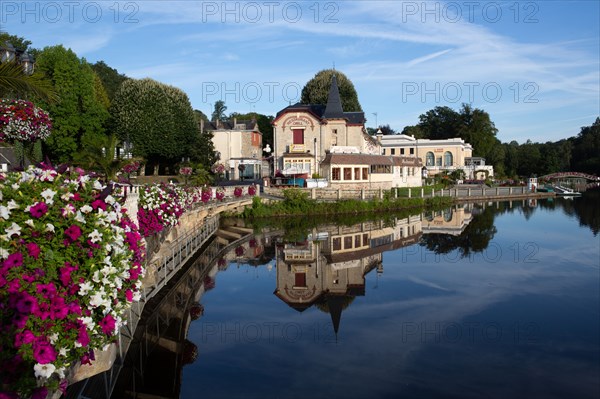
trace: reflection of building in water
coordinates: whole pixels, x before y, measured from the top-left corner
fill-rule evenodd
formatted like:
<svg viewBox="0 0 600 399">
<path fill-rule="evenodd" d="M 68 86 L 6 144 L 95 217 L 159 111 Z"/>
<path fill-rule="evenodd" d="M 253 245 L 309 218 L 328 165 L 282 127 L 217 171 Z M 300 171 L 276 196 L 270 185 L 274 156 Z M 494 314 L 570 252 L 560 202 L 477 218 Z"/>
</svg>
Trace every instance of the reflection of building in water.
<svg viewBox="0 0 600 399">
<path fill-rule="evenodd" d="M 423 234 L 447 234 L 456 236 L 461 234 L 472 219 L 472 204 L 467 204 L 463 205 L 459 205 L 440 211 L 429 211 L 424 213 L 422 225 Z"/>
<path fill-rule="evenodd" d="M 335 333 L 338 331 L 342 310 L 350 304 L 354 298 L 365 294 L 365 275 L 375 268 L 379 274 L 383 272 L 383 252 L 396 249 L 417 243 L 421 235 L 421 216 L 417 215 L 404 219 L 392 221 L 392 225 L 383 221 L 367 222 L 349 226 L 333 226 L 321 227 L 310 236 L 320 239 L 284 244 L 276 253 L 277 263 L 277 287 L 274 294 L 293 308 L 299 311 L 303 311 L 315 304 L 320 309 L 330 313 Z"/>
</svg>

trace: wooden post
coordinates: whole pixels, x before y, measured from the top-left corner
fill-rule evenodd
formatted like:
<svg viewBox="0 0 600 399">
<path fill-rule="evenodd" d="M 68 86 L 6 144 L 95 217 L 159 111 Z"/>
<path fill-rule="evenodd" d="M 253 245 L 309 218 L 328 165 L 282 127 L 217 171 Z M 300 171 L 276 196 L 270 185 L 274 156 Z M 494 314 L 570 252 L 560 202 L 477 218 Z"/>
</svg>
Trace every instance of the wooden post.
<svg viewBox="0 0 600 399">
<path fill-rule="evenodd" d="M 424 190 L 425 189 L 421 188 L 421 198 L 424 198 Z"/>
<path fill-rule="evenodd" d="M 312 199 L 316 199 L 316 188 L 312 188 L 311 191 L 311 197 Z"/>
<path fill-rule="evenodd" d="M 411 188 L 408 188 L 408 198 L 411 198 Z"/>
</svg>

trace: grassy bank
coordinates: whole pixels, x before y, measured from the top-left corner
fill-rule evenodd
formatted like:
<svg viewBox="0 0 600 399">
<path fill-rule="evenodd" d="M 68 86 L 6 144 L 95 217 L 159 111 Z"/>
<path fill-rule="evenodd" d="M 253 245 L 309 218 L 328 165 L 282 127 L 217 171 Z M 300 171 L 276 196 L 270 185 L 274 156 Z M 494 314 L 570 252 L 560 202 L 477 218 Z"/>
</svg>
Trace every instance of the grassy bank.
<svg viewBox="0 0 600 399">
<path fill-rule="evenodd" d="M 284 200 L 270 204 L 264 204 L 259 197 L 254 197 L 252 206 L 245 209 L 241 217 L 250 219 L 289 216 L 322 216 L 345 215 L 368 213 L 385 213 L 407 209 L 417 209 L 445 207 L 453 204 L 453 199 L 449 197 L 419 198 L 393 198 L 388 194 L 382 200 L 377 199 L 369 201 L 355 200 L 343 200 L 335 202 L 318 202 L 309 198 L 308 193 L 295 189 L 284 190 Z"/>
</svg>

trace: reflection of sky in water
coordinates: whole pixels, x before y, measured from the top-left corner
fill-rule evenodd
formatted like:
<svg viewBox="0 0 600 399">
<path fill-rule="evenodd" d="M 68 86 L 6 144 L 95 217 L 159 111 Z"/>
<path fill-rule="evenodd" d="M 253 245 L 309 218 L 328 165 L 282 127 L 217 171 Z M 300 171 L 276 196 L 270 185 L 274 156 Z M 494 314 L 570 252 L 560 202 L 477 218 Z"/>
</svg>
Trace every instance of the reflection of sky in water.
<svg viewBox="0 0 600 399">
<path fill-rule="evenodd" d="M 457 397 L 597 398 L 600 394 L 599 295 L 600 290 L 598 237 L 561 212 L 536 208 L 527 221 L 519 211 L 497 215 L 494 222 L 497 230 L 486 251 L 459 260 L 457 251 L 437 256 L 419 245 L 383 254 L 384 273 L 378 277 L 374 270 L 366 276 L 366 295 L 357 297 L 343 313 L 336 343 L 329 315 L 313 307 L 299 313 L 273 295 L 276 285 L 276 270 L 233 265 L 216 276 L 216 288 L 204 295 L 205 316 L 191 325 L 188 338 L 199 346 L 199 356 L 196 362 L 184 368 L 181 398 L 211 397 L 352 398 L 379 397 Z"/>
</svg>

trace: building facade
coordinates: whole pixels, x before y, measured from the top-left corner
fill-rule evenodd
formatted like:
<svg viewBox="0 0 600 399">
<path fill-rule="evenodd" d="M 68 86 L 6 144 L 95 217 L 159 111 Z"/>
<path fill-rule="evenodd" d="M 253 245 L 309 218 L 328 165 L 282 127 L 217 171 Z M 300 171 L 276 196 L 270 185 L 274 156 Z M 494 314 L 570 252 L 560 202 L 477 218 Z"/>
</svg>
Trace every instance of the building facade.
<svg viewBox="0 0 600 399">
<path fill-rule="evenodd" d="M 453 138 L 437 140 L 427 139 L 417 139 L 411 136 L 401 134 L 399 135 L 379 135 L 378 140 L 381 146 L 381 151 L 383 155 L 397 156 L 406 156 L 419 158 L 426 169 L 426 177 L 431 177 L 443 171 L 447 171 L 451 172 L 458 169 L 463 170 L 467 179 L 477 179 L 493 176 L 493 167 L 489 165 L 485 165 L 485 159 L 472 157 L 473 149 L 471 145 L 460 138 Z"/>
<path fill-rule="evenodd" d="M 366 119 L 363 112 L 344 112 L 341 103 L 337 81 L 335 74 L 332 79 L 327 105 L 299 104 L 288 106 L 279 112 L 273 122 L 274 132 L 274 168 L 277 175 L 299 178 L 309 178 L 316 174 L 327 178 L 332 186 L 352 188 L 365 188 L 372 187 L 387 188 L 411 185 L 421 185 L 420 173 L 414 175 L 412 169 L 402 169 L 406 167 L 420 167 L 417 159 L 399 156 L 383 159 L 373 158 L 381 155 L 380 143 L 373 137 L 367 134 L 365 128 Z M 408 176 L 417 176 L 409 180 Z"/>
<path fill-rule="evenodd" d="M 255 180 L 261 178 L 262 162 L 262 134 L 260 131 L 256 120 L 238 120 L 234 117 L 233 121 L 221 121 L 205 123 L 201 123 L 201 131 L 207 130 L 212 131 L 213 135 L 212 139 L 215 150 L 220 156 L 219 162 L 225 166 L 225 178 L 229 180 Z"/>
</svg>

